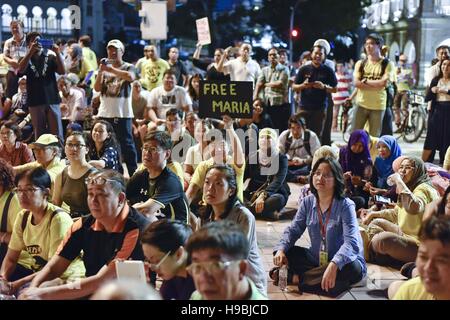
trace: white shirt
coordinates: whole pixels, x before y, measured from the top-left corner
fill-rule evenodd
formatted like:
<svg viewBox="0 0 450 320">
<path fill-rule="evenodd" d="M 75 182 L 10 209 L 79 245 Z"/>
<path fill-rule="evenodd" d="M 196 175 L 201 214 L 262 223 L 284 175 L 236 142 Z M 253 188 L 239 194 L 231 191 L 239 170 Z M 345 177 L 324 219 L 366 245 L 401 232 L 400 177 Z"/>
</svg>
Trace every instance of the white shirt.
<svg viewBox="0 0 450 320">
<path fill-rule="evenodd" d="M 260 65 L 250 58 L 246 63 L 239 58 L 229 61 L 224 64 L 224 74 L 230 74 L 231 81 L 251 81 L 255 84 L 261 71 Z"/>
<path fill-rule="evenodd" d="M 176 108 L 182 110 L 184 106 L 192 106 L 192 101 L 187 92 L 184 88 L 180 86 L 176 86 L 170 91 L 166 91 L 162 85 L 150 91 L 149 104 L 152 108 L 156 107 L 156 114 L 159 119 L 166 119 L 166 112 L 171 108 Z"/>
<path fill-rule="evenodd" d="M 429 87 L 431 83 L 431 82 L 434 78 L 439 76 L 440 72 L 440 70 L 441 62 L 439 62 L 437 63 L 426 70 L 425 77 L 425 86 Z"/>
<path fill-rule="evenodd" d="M 200 150 L 200 144 L 196 144 L 196 145 L 189 148 L 187 152 L 186 159 L 184 163 L 184 164 L 191 165 L 195 172 L 195 170 L 200 162 L 207 160 L 211 158 L 210 147 L 206 146 L 203 151 L 202 153 Z"/>
<path fill-rule="evenodd" d="M 280 152 L 286 154 L 289 160 L 293 160 L 294 158 L 305 159 L 312 158 L 312 157 L 303 146 L 304 144 L 304 136 L 305 132 L 303 131 L 302 137 L 296 140 L 292 135 L 289 129 L 282 132 L 278 140 L 278 147 Z M 314 155 L 315 151 L 321 147 L 320 142 L 317 136 L 314 132 L 310 130 L 310 150 L 312 155 Z M 289 150 L 285 150 L 286 142 L 288 137 L 292 139 L 292 142 L 290 146 Z"/>
<path fill-rule="evenodd" d="M 68 97 L 64 97 L 60 91 L 61 104 L 65 104 L 68 108 L 65 110 L 61 110 L 62 119 L 66 119 L 72 121 L 83 121 L 84 119 L 83 109 L 86 107 L 83 100 L 83 94 L 79 91 L 75 89 L 71 88 L 70 89 Z"/>
</svg>

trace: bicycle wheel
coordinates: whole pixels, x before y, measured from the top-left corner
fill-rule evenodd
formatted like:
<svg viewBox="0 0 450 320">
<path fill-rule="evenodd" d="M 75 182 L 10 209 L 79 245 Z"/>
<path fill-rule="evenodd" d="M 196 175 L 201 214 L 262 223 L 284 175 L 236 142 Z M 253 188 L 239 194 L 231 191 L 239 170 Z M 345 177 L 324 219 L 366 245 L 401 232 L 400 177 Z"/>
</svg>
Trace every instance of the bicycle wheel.
<svg viewBox="0 0 450 320">
<path fill-rule="evenodd" d="M 410 114 L 411 119 L 407 124 L 403 137 L 404 141 L 410 143 L 417 141 L 420 137 L 425 127 L 426 118 L 425 114 L 423 114 L 422 110 L 416 106 L 411 110 L 411 116 Z"/>
</svg>

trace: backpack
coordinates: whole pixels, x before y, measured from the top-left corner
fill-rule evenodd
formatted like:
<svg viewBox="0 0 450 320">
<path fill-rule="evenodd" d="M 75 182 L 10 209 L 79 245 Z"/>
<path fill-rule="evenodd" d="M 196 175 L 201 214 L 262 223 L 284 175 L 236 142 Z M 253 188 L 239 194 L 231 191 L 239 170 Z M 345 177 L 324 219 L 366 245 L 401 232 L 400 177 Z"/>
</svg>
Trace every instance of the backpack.
<svg viewBox="0 0 450 320">
<path fill-rule="evenodd" d="M 382 77 L 385 73 L 386 69 L 389 64 L 389 60 L 388 58 L 384 58 L 381 63 L 382 66 L 381 73 L 376 79 L 373 80 L 378 80 L 382 78 Z M 366 57 L 361 63 L 359 67 L 359 73 L 362 77 L 364 74 L 364 68 L 368 61 L 368 60 Z"/>
<path fill-rule="evenodd" d="M 308 154 L 312 157 L 313 157 L 312 153 L 311 152 L 310 139 L 311 133 L 310 135 L 310 130 L 306 129 L 305 128 L 304 133 L 303 145 L 300 146 L 294 149 L 299 149 L 303 147 L 305 148 Z M 288 136 L 286 139 L 285 146 L 285 153 L 287 154 L 290 149 L 292 142 L 292 137 Z"/>
</svg>

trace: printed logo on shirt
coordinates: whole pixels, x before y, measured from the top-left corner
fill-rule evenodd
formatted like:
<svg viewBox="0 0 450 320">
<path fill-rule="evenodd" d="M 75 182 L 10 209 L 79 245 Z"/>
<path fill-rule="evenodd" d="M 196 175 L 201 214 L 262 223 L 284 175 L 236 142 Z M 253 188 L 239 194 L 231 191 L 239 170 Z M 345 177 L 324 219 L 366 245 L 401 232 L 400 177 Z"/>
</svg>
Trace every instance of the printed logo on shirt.
<svg viewBox="0 0 450 320">
<path fill-rule="evenodd" d="M 174 95 L 163 95 L 161 98 L 161 103 L 165 105 L 176 105 L 176 96 Z"/>
<path fill-rule="evenodd" d="M 26 251 L 31 255 L 37 255 L 41 253 L 42 252 L 42 248 L 38 245 L 30 245 L 32 246 L 27 246 Z"/>
</svg>

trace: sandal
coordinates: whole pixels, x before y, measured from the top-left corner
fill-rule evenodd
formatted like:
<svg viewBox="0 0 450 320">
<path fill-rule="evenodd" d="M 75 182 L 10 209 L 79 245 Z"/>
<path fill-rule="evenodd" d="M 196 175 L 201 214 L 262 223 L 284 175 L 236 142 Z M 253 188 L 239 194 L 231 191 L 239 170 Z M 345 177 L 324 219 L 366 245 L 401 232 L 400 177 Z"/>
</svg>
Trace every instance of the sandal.
<svg viewBox="0 0 450 320">
<path fill-rule="evenodd" d="M 279 276 L 278 278 L 279 272 L 280 267 L 273 267 L 269 272 L 269 276 L 273 281 L 273 285 L 278 286 L 278 282 Z"/>
</svg>

